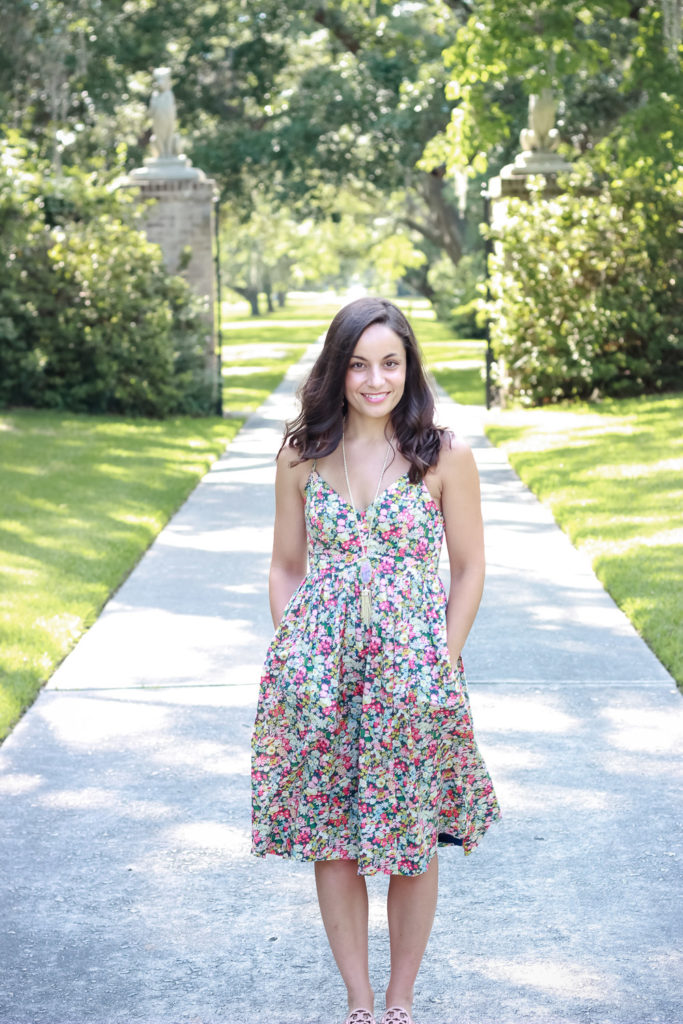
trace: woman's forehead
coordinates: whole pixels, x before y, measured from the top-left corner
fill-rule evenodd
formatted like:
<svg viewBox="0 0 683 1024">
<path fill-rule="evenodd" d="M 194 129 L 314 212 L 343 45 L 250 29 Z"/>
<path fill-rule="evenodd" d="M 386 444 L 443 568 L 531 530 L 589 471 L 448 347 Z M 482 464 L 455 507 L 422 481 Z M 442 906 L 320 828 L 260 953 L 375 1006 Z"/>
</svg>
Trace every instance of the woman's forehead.
<svg viewBox="0 0 683 1024">
<path fill-rule="evenodd" d="M 353 351 L 353 355 L 357 357 L 376 358 L 383 358 L 390 354 L 401 355 L 405 349 L 400 337 L 387 325 L 383 323 L 375 323 L 366 328 L 361 335 Z"/>
</svg>

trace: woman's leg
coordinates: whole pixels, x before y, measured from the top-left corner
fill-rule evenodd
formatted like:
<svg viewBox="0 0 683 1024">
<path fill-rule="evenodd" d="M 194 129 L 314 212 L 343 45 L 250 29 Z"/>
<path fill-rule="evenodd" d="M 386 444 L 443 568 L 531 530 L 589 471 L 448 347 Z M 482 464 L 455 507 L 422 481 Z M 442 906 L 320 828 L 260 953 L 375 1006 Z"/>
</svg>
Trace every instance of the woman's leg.
<svg viewBox="0 0 683 1024">
<path fill-rule="evenodd" d="M 433 923 L 438 895 L 438 859 L 435 854 L 426 872 L 416 876 L 392 875 L 389 884 L 387 907 L 391 955 L 391 973 L 386 995 L 386 1007 L 400 1006 L 412 1013 L 413 988 L 427 944 Z"/>
<path fill-rule="evenodd" d="M 357 874 L 357 862 L 345 860 L 315 862 L 315 874 L 318 898 L 323 922 L 334 957 L 347 989 L 349 1010 L 363 1007 L 373 1011 L 374 995 L 370 984 L 368 960 L 368 899 L 365 878 Z"/>
</svg>

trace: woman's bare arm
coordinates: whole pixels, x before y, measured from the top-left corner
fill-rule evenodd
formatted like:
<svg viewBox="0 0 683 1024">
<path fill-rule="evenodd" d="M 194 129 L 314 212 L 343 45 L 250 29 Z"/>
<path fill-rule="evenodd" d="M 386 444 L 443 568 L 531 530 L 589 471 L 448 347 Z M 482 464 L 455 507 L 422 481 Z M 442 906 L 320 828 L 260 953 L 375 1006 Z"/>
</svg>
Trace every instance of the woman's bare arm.
<svg viewBox="0 0 683 1024">
<path fill-rule="evenodd" d="M 295 456 L 288 447 L 278 455 L 275 487 L 276 503 L 273 548 L 269 578 L 269 593 L 271 613 L 275 627 L 279 625 L 285 607 L 305 576 L 307 565 L 307 546 L 304 507 L 303 485 L 310 469 L 307 464 L 289 466 Z"/>
<path fill-rule="evenodd" d="M 450 585 L 447 609 L 447 636 L 451 663 L 455 665 L 474 621 L 482 596 L 485 571 L 484 541 L 479 478 L 472 451 L 465 442 L 452 438 L 451 445 L 445 444 L 439 459 L 439 475 L 441 479 L 441 501 L 445 525 L 445 534 L 450 566 Z"/>
</svg>

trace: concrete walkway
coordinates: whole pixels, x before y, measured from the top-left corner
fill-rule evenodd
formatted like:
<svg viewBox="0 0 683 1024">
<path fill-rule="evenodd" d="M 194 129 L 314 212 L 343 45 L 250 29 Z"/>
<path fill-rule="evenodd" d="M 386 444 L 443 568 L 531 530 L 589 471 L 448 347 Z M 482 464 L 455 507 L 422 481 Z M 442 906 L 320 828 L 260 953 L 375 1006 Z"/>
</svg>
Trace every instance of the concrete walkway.
<svg viewBox="0 0 683 1024">
<path fill-rule="evenodd" d="M 319 921 L 311 868 L 249 855 L 249 742 L 260 664 L 272 631 L 265 597 L 273 511 L 273 457 L 305 359 L 250 421 L 160 536 L 0 751 L 0 1023 L 19 1024 L 338 1024 L 344 1017 L 344 998 Z M 440 911 L 418 985 L 415 1012 L 418 1024 L 679 1024 L 683 1020 L 681 878 L 681 738 L 683 703 L 667 673 L 596 581 L 591 568 L 481 434 L 478 412 L 443 402 L 442 417 L 468 436 L 480 465 L 486 518 L 489 569 L 484 602 L 465 653 L 479 742 L 496 784 L 504 816 L 469 859 L 453 849 L 441 855 Z M 385 877 L 370 881 L 373 979 L 379 994 L 386 983 L 388 955 L 384 915 Z"/>
</svg>

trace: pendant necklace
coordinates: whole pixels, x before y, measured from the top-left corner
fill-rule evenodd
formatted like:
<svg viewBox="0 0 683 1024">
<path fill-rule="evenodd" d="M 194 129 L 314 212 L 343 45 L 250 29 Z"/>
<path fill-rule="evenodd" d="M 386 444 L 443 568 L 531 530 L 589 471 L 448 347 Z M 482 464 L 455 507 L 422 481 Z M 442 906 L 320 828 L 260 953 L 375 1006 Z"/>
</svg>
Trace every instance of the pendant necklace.
<svg viewBox="0 0 683 1024">
<path fill-rule="evenodd" d="M 346 485 L 355 517 L 356 525 L 361 547 L 360 576 L 363 586 L 361 592 L 361 618 L 364 625 L 369 626 L 371 617 L 371 597 L 370 584 L 373 576 L 373 572 L 362 530 L 349 479 L 345 449 L 345 443 L 344 432 L 342 432 L 342 451 Z M 372 526 L 371 515 L 378 497 L 381 485 L 388 463 L 389 457 L 392 451 L 392 439 L 387 442 L 387 450 L 378 481 L 374 499 L 368 510 L 370 514 L 367 519 L 368 525 L 368 534 Z"/>
</svg>

